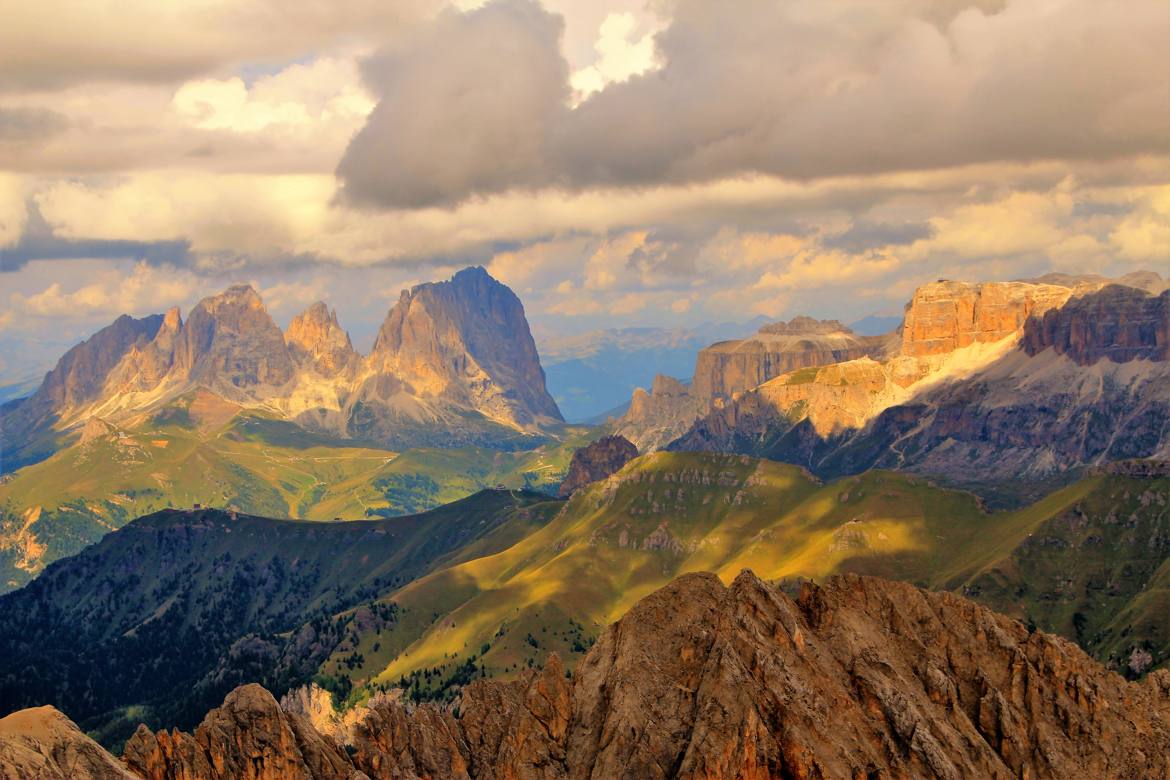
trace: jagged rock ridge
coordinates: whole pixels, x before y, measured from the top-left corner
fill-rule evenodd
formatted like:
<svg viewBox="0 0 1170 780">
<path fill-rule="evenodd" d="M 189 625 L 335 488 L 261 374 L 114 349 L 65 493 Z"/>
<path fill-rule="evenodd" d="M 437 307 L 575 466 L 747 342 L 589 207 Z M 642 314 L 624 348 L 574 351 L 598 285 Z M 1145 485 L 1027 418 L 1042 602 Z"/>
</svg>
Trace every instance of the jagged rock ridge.
<svg viewBox="0 0 1170 780">
<path fill-rule="evenodd" d="M 806 582 L 796 600 L 745 571 L 727 588 L 712 574 L 688 574 L 641 601 L 604 633 L 569 681 L 556 657 L 512 682 L 476 681 L 466 687 L 455 706 L 407 705 L 392 697 L 376 696 L 334 737 L 322 734 L 300 713 L 285 711 L 258 685 L 239 688 L 194 733 L 138 731 L 126 746 L 124 758 L 131 770 L 144 778 L 450 778 L 1035 777 L 1155 777 L 1170 771 L 1170 674 L 1162 670 L 1134 683 L 1104 669 L 1068 641 L 1035 631 L 955 595 L 925 591 L 903 583 L 858 576 L 833 577 L 820 587 Z"/>
<path fill-rule="evenodd" d="M 237 404 L 277 411 L 304 427 L 342 438 L 376 439 L 389 446 L 494 444 L 531 437 L 562 418 L 548 390 L 520 299 L 481 268 L 468 268 L 444 282 L 421 284 L 404 293 L 388 313 L 372 353 L 364 358 L 356 353 L 335 312 L 319 302 L 295 318 L 283 334 L 252 287 L 239 284 L 197 303 L 184 322 L 177 309 L 141 320 L 123 317 L 65 355 L 31 399 L 4 407 L 2 422 L 9 448 L 19 451 L 97 415 L 112 418 L 154 408 L 202 388 Z M 53 448 L 47 441 L 27 458 L 32 461 Z"/>
</svg>

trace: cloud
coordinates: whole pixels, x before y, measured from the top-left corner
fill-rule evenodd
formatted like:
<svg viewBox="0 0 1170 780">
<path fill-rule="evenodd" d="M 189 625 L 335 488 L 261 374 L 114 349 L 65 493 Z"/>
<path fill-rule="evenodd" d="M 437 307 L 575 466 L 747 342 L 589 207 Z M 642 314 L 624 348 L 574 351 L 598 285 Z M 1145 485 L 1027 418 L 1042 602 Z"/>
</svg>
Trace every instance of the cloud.
<svg viewBox="0 0 1170 780">
<path fill-rule="evenodd" d="M 653 30 L 639 33 L 638 20 L 632 12 L 610 13 L 601 25 L 595 47 L 598 57 L 590 66 L 574 71 L 569 78 L 577 103 L 613 83 L 619 83 L 653 68 L 657 64 Z"/>
<path fill-rule="evenodd" d="M 622 187 L 711 181 L 746 174 L 809 178 L 960 166 L 983 162 L 1070 159 L 1103 160 L 1145 153 L 1170 153 L 1170 69 L 1165 68 L 1164 42 L 1170 34 L 1170 7 L 1160 0 L 1132 0 L 1123 7 L 1091 0 L 1016 0 L 972 6 L 902 1 L 877 6 L 840 0 L 814 4 L 749 0 L 729 8 L 702 0 L 678 0 L 670 23 L 654 39 L 662 67 L 611 84 L 571 109 L 566 98 L 568 68 L 558 48 L 559 25 L 532 3 L 503 0 L 462 16 L 444 15 L 419 44 L 373 60 L 366 70 L 381 100 L 337 169 L 353 202 L 396 209 L 448 204 L 512 189 Z M 498 37 L 517 42 L 503 57 L 489 45 Z M 491 85 L 499 85 L 498 101 L 483 100 Z"/>
<path fill-rule="evenodd" d="M 99 274 L 96 279 L 69 291 L 61 282 L 54 282 L 41 291 L 27 295 L 12 293 L 9 297 L 10 309 L 26 316 L 45 318 L 84 318 L 94 315 L 117 316 L 124 313 L 139 313 L 161 311 L 171 306 L 189 303 L 196 291 L 205 283 L 188 271 L 172 267 L 159 268 L 139 261 L 127 274 L 111 269 Z"/>
<path fill-rule="evenodd" d="M 1136 207 L 1126 212 L 1124 217 L 1109 234 L 1109 241 L 1118 254 L 1133 263 L 1146 263 L 1158 268 L 1165 268 L 1170 262 L 1170 185 L 1148 189 L 1137 198 Z"/>
<path fill-rule="evenodd" d="M 34 141 L 39 141 L 62 132 L 68 125 L 68 121 L 61 113 L 45 108 L 28 108 L 22 107 L 6 108 L 0 105 L 0 144 L 9 145 L 24 145 Z"/>
<path fill-rule="evenodd" d="M 0 124 L 0 168 L 44 175 L 94 175 L 163 168 L 228 173 L 332 173 L 350 138 L 361 128 L 375 103 L 362 84 L 355 54 L 314 57 L 247 80 L 238 75 L 190 80 L 177 85 L 98 84 L 0 97 Z"/>
<path fill-rule="evenodd" d="M 130 81 L 152 83 L 172 83 L 209 74 L 240 63 L 273 64 L 348 41 L 377 41 L 408 34 L 413 25 L 433 15 L 440 3 L 434 0 L 397 0 L 391 3 L 374 0 L 343 0 L 326 3 L 308 0 L 224 0 L 157 2 L 153 0 L 123 0 L 114 8 L 104 0 L 45 0 L 37 3 L 8 3 L 0 30 L 0 90 L 49 89 L 99 81 Z"/>
<path fill-rule="evenodd" d="M 338 167 L 346 199 L 359 204 L 387 204 L 414 208 L 460 201 L 473 193 L 503 191 L 517 185 L 543 185 L 550 167 L 546 148 L 556 117 L 569 98 L 568 66 L 559 49 L 562 21 L 531 0 L 501 0 L 464 14 L 443 13 L 428 32 L 409 43 L 384 50 L 366 66 L 367 79 L 380 98 L 366 126 L 355 136 Z"/>
<path fill-rule="evenodd" d="M 225 79 L 204 79 L 184 83 L 173 95 L 172 104 L 176 112 L 201 130 L 228 130 L 240 133 L 256 133 L 274 126 L 281 127 L 364 119 L 374 107 L 373 102 L 361 86 L 356 65 L 351 59 L 320 58 L 309 64 L 294 64 L 275 74 L 255 81 L 250 87 L 238 76 Z"/>
<path fill-rule="evenodd" d="M 0 171 L 0 266 L 3 266 L 3 253 L 6 247 L 16 244 L 22 236 L 27 219 L 27 182 L 21 177 Z"/>
</svg>

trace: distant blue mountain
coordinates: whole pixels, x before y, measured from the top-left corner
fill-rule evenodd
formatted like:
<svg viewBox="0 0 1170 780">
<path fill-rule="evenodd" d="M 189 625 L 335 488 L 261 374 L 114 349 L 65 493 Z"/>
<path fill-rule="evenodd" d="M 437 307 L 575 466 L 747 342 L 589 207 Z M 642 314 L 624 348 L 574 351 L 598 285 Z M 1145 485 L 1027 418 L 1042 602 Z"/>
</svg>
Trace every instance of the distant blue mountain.
<svg viewBox="0 0 1170 780">
<path fill-rule="evenodd" d="M 596 330 L 572 336 L 543 339 L 538 345 L 547 385 L 566 420 L 573 422 L 590 422 L 627 404 L 635 387 L 648 387 L 657 373 L 685 379 L 691 378 L 698 351 L 716 341 L 748 336 L 770 320 L 760 317 L 745 323 L 706 323 L 690 328 L 662 328 L 646 327 Z"/>
</svg>

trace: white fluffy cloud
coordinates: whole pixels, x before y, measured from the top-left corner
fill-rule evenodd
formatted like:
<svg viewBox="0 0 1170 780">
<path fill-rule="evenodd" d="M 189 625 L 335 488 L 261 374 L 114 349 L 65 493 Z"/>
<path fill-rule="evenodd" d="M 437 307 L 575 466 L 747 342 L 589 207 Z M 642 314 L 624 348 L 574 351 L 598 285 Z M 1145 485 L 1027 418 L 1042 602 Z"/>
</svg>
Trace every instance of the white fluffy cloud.
<svg viewBox="0 0 1170 780">
<path fill-rule="evenodd" d="M 147 311 L 161 311 L 172 306 L 189 304 L 192 298 L 206 283 L 187 270 L 170 267 L 156 268 L 141 262 L 136 264 L 127 272 L 111 267 L 97 273 L 95 278 L 73 289 L 67 289 L 63 283 L 55 281 L 42 290 L 31 294 L 11 293 L 8 302 L 12 311 L 35 318 L 86 318 L 98 315 L 114 318 L 124 313 L 144 313 L 143 304 L 149 300 L 151 308 Z"/>
</svg>

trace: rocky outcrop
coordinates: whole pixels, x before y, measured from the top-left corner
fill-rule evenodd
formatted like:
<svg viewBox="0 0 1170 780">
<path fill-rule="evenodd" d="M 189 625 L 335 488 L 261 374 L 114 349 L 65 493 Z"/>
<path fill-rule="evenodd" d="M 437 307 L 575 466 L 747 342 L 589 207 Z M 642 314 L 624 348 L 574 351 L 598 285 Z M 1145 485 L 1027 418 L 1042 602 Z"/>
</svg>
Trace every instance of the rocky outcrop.
<svg viewBox="0 0 1170 780">
<path fill-rule="evenodd" d="M 1081 366 L 1088 366 L 1105 359 L 1120 363 L 1136 360 L 1167 361 L 1170 357 L 1170 290 L 1154 296 L 1140 289 L 1118 285 L 1109 285 L 1104 288 L 1073 297 L 1067 304 L 1030 320 L 1024 330 L 1023 347 L 1031 356 L 1051 348 L 1058 354 L 1065 355 Z"/>
<path fill-rule="evenodd" d="M 805 583 L 796 599 L 745 571 L 728 587 L 712 574 L 688 574 L 644 599 L 604 632 L 568 681 L 557 657 L 511 682 L 475 681 L 452 706 L 408 706 L 376 696 L 339 743 L 317 733 L 306 719 L 283 712 L 263 689 L 245 685 L 208 716 L 192 736 L 140 729 L 125 747 L 128 766 L 145 778 L 241 777 L 400 778 L 558 778 L 929 777 L 1164 777 L 1170 770 L 1170 673 L 1159 671 L 1136 683 L 1110 672 L 1068 641 L 1034 630 L 953 594 L 924 591 L 908 584 L 852 575 L 834 576 L 821 586 Z"/>
<path fill-rule="evenodd" d="M 708 401 L 728 400 L 779 375 L 802 368 L 819 366 L 867 357 L 880 357 L 886 353 L 886 337 L 859 337 L 837 320 L 818 320 L 801 316 L 791 320 L 763 326 L 755 336 L 743 340 L 720 342 L 699 352 L 691 385 L 692 393 Z"/>
<path fill-rule="evenodd" d="M 650 392 L 638 387 L 633 393 L 626 414 L 615 423 L 615 433 L 633 442 L 640 450 L 645 451 L 661 448 L 687 430 L 690 424 L 707 410 L 708 404 L 696 394 L 691 393 L 690 388 L 675 378 L 659 374 L 653 380 Z"/>
<path fill-rule="evenodd" d="M 799 316 L 787 321 L 763 326 L 750 338 L 715 343 L 699 352 L 689 387 L 672 378 L 658 375 L 649 393 L 641 389 L 635 390 L 626 414 L 616 423 L 615 431 L 630 439 L 643 451 L 662 448 L 684 434 L 696 420 L 711 412 L 722 408 L 744 392 L 787 372 L 869 357 L 880 357 L 887 354 L 893 344 L 890 336 L 866 337 L 857 335 L 837 320 L 820 320 Z"/>
<path fill-rule="evenodd" d="M 348 333 L 341 327 L 335 310 L 330 310 L 324 302 L 317 302 L 304 312 L 293 318 L 285 334 L 285 340 L 295 361 L 308 365 L 324 375 L 338 375 L 353 371 L 360 359 L 354 350 Z"/>
<path fill-rule="evenodd" d="M 179 731 L 153 733 L 142 725 L 127 743 L 123 758 L 132 771 L 148 780 L 308 780 L 314 778 L 363 778 L 354 768 L 344 750 L 332 739 L 319 733 L 306 718 L 284 712 L 269 692 L 258 685 L 250 684 L 236 689 L 228 695 L 222 706 L 209 712 L 192 736 Z"/>
<path fill-rule="evenodd" d="M 597 440 L 574 452 L 567 473 L 558 491 L 559 497 L 569 497 L 575 491 L 589 484 L 606 478 L 620 470 L 626 463 L 638 456 L 638 449 L 633 443 L 621 436 L 608 436 Z"/>
<path fill-rule="evenodd" d="M 261 385 L 279 387 L 293 378 L 294 366 L 282 333 L 265 309 L 259 295 L 250 285 L 235 285 L 219 295 L 206 298 L 193 308 L 176 344 L 173 371 L 182 379 L 215 387 L 229 385 L 239 388 Z"/>
<path fill-rule="evenodd" d="M 541 420 L 558 421 L 562 418 L 546 388 L 544 374 L 521 302 L 511 290 L 491 277 L 481 266 L 460 271 L 450 281 L 420 285 L 403 292 L 383 323 L 368 361 L 373 374 L 397 376 L 411 394 L 425 398 L 440 398 L 478 411 L 493 420 L 522 427 Z M 366 386 L 364 394 L 386 397 L 381 386 Z"/>
<path fill-rule="evenodd" d="M 85 734 L 63 714 L 48 705 L 19 711 L 0 719 L 0 780 L 130 780 L 135 777 L 126 767 Z"/>
<path fill-rule="evenodd" d="M 54 369 L 47 374 L 40 388 L 27 402 L 30 407 L 46 406 L 55 410 L 75 408 L 95 400 L 101 395 L 108 376 L 132 348 L 143 346 L 155 338 L 164 322 L 163 315 L 153 315 L 139 320 L 124 314 L 113 323 L 71 349 L 60 359 Z"/>
<path fill-rule="evenodd" d="M 994 342 L 1019 332 L 1031 316 L 1041 316 L 1048 310 L 1062 306 L 1072 294 L 1072 290 L 1066 286 L 1017 282 L 994 282 L 978 284 L 942 280 L 918 287 L 907 307 L 902 332 L 901 354 L 912 358 L 949 353 L 972 344 Z"/>
</svg>

